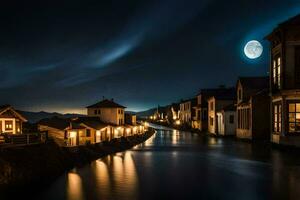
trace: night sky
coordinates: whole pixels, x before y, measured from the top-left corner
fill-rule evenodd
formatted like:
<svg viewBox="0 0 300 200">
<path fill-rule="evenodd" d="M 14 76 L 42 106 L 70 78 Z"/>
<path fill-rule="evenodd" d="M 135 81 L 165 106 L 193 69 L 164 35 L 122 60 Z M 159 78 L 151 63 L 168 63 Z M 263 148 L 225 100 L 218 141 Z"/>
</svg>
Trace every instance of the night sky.
<svg viewBox="0 0 300 200">
<path fill-rule="evenodd" d="M 238 76 L 268 75 L 268 42 L 263 39 L 278 23 L 300 13 L 300 0 L 237 0 L 233 1 L 223 0 L 156 0 L 111 0 L 77 1 L 73 0 L 47 1 L 36 1 L 1 2 L 0 13 L 1 26 L 0 37 L 0 104 L 8 103 L 20 109 L 34 111 L 81 112 L 85 106 L 101 100 L 103 96 L 110 98 L 134 111 L 150 108 L 158 104 L 162 105 L 193 96 L 202 88 L 216 87 L 222 84 L 229 86 L 234 85 Z M 263 55 L 254 61 L 246 58 L 243 53 L 243 48 L 247 41 L 255 38 L 264 45 Z"/>
</svg>

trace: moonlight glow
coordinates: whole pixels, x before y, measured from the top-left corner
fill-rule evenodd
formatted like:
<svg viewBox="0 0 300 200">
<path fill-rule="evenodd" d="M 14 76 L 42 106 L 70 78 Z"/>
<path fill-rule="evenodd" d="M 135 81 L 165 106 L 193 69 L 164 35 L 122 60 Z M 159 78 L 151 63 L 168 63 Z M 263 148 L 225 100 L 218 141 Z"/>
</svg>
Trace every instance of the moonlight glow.
<svg viewBox="0 0 300 200">
<path fill-rule="evenodd" d="M 247 57 L 251 59 L 255 59 L 261 56 L 261 55 L 263 51 L 263 47 L 260 42 L 259 42 L 255 40 L 252 40 L 250 41 L 246 44 L 244 48 L 244 52 Z"/>
</svg>

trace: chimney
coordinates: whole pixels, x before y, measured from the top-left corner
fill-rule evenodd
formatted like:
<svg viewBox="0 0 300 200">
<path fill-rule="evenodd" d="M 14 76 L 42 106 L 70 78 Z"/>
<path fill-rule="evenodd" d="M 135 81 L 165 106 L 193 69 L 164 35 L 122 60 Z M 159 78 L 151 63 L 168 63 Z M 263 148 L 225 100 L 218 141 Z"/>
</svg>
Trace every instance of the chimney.
<svg viewBox="0 0 300 200">
<path fill-rule="evenodd" d="M 114 101 L 113 97 L 111 100 L 112 101 Z"/>
</svg>

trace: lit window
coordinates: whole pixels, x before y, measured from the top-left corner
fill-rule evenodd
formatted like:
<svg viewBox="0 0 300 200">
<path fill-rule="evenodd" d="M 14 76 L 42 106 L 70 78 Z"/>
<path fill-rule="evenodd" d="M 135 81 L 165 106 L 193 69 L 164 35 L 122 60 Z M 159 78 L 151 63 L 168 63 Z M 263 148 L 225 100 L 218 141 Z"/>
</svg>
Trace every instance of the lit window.
<svg viewBox="0 0 300 200">
<path fill-rule="evenodd" d="M 282 125 L 281 118 L 282 114 L 281 105 L 274 105 L 273 116 L 273 126 L 274 132 L 281 132 L 281 123 Z"/>
<path fill-rule="evenodd" d="M 13 122 L 11 121 L 5 121 L 5 129 L 8 130 L 12 130 L 13 128 Z"/>
<path fill-rule="evenodd" d="M 280 90 L 281 86 L 281 57 L 277 56 L 273 61 L 273 84 L 277 86 Z"/>
<path fill-rule="evenodd" d="M 290 103 L 289 106 L 289 132 L 300 132 L 300 103 Z"/>
<path fill-rule="evenodd" d="M 278 88 L 281 88 L 281 59 L 282 58 L 278 57 L 277 62 L 277 74 Z"/>
</svg>

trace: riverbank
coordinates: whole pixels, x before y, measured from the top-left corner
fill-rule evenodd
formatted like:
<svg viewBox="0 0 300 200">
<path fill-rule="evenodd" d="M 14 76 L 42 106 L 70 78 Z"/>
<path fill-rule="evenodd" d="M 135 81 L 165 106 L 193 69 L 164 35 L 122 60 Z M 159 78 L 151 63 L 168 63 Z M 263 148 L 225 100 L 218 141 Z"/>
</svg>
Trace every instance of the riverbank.
<svg viewBox="0 0 300 200">
<path fill-rule="evenodd" d="M 150 129 L 145 134 L 141 135 L 130 136 L 125 138 L 114 139 L 110 141 L 99 144 L 84 146 L 73 147 L 71 148 L 60 147 L 54 142 L 50 140 L 46 144 L 42 144 L 22 147 L 0 149 L 0 188 L 10 188 L 13 186 L 24 186 L 28 184 L 33 185 L 37 183 L 45 183 L 50 182 L 66 171 L 71 169 L 76 166 L 80 166 L 107 155 L 126 150 L 145 141 L 155 133 L 154 129 Z"/>
<path fill-rule="evenodd" d="M 204 132 L 199 131 L 201 130 L 190 128 L 192 127 L 177 125 L 173 124 L 173 125 L 166 122 L 161 122 L 147 121 L 150 123 L 157 125 L 164 126 L 170 128 L 175 129 L 179 131 L 182 131 L 195 133 L 202 134 L 207 134 Z"/>
</svg>

